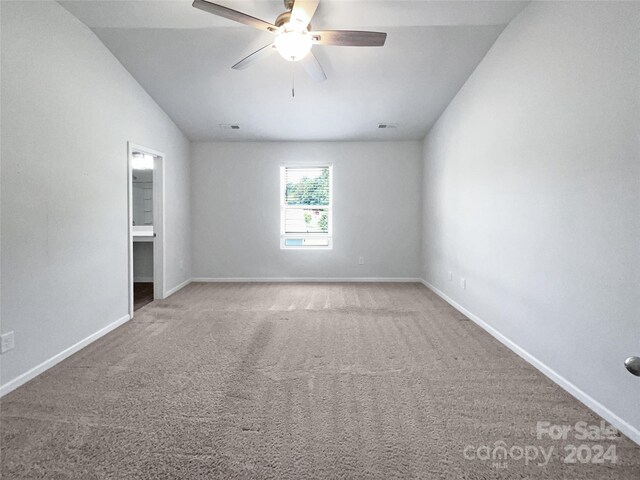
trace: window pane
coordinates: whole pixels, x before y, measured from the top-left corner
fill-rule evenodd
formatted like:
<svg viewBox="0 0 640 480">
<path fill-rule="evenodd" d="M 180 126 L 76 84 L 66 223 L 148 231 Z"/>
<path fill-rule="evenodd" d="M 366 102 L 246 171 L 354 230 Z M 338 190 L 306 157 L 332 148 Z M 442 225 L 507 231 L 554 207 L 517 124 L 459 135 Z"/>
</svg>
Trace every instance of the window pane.
<svg viewBox="0 0 640 480">
<path fill-rule="evenodd" d="M 327 209 L 297 208 L 285 208 L 285 233 L 328 233 L 328 227 L 329 221 Z"/>
<path fill-rule="evenodd" d="M 329 167 L 313 167 L 297 168 L 285 167 L 285 205 L 329 205 Z"/>
<path fill-rule="evenodd" d="M 290 247 L 313 247 L 311 246 L 320 247 L 325 247 L 329 246 L 329 242 L 328 238 L 286 238 L 285 241 L 285 246 Z"/>
</svg>

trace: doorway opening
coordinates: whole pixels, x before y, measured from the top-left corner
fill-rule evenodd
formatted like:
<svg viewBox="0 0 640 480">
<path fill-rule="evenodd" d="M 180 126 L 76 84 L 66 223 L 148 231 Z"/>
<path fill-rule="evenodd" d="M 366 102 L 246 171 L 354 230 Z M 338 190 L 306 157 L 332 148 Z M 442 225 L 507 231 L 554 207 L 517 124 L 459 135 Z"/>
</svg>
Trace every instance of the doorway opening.
<svg viewBox="0 0 640 480">
<path fill-rule="evenodd" d="M 156 299 L 165 298 L 164 278 L 164 153 L 128 142 L 128 226 L 129 276 L 129 313 L 132 318 L 135 311 Z"/>
</svg>

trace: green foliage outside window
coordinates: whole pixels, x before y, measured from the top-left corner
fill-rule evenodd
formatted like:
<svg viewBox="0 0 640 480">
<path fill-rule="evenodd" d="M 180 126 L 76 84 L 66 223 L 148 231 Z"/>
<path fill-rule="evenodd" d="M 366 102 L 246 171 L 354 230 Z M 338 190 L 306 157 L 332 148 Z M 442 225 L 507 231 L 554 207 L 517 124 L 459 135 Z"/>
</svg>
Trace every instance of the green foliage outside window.
<svg viewBox="0 0 640 480">
<path fill-rule="evenodd" d="M 318 225 L 321 230 L 322 231 L 326 232 L 328 229 L 328 217 L 327 212 L 323 213 L 318 221 Z"/>
<path fill-rule="evenodd" d="M 286 205 L 329 205 L 329 168 L 324 168 L 320 176 L 313 178 L 303 177 L 297 182 L 289 182 L 286 186 Z"/>
</svg>

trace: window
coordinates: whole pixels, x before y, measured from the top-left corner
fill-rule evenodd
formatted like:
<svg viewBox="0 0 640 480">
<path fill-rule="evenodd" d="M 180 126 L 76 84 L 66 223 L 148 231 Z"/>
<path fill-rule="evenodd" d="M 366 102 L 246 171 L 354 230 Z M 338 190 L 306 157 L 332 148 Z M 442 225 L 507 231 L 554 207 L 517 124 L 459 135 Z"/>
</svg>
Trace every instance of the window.
<svg viewBox="0 0 640 480">
<path fill-rule="evenodd" d="M 332 166 L 326 166 L 312 167 L 308 166 L 281 166 L 281 249 L 327 249 L 332 247 Z"/>
</svg>

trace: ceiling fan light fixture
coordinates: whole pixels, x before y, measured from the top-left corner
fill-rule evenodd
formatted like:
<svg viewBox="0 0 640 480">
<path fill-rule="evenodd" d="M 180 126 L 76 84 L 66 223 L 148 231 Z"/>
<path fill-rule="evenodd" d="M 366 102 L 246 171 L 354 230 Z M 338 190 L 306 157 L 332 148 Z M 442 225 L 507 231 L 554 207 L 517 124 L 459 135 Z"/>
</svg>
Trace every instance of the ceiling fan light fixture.
<svg viewBox="0 0 640 480">
<path fill-rule="evenodd" d="M 310 51 L 313 45 L 312 38 L 306 28 L 301 29 L 290 23 L 285 23 L 281 28 L 274 42 L 275 47 L 279 53 L 285 60 L 292 61 L 298 61 L 303 59 Z"/>
<path fill-rule="evenodd" d="M 311 51 L 314 45 L 323 46 L 327 45 L 357 47 L 380 47 L 384 45 L 388 34 L 381 32 L 343 30 L 325 30 L 317 31 L 312 28 L 311 22 L 321 0 L 284 0 L 285 11 L 278 15 L 273 23 L 262 20 L 225 6 L 217 4 L 210 0 L 193 0 L 193 7 L 214 15 L 234 21 L 274 35 L 275 41 L 257 50 L 230 67 L 235 70 L 243 70 L 255 62 L 270 55 L 276 49 L 285 60 L 291 62 L 302 61 L 301 64 L 312 79 L 318 82 L 326 81 L 327 77 L 316 57 Z"/>
</svg>

